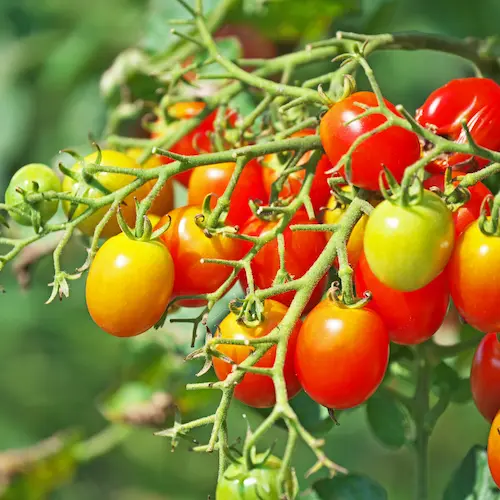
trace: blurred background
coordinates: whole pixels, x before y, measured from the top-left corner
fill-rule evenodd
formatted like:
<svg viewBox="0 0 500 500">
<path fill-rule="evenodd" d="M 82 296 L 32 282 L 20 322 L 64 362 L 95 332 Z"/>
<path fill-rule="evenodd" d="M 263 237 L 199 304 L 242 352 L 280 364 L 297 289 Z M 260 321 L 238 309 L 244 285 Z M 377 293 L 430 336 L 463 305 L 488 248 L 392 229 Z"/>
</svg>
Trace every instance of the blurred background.
<svg viewBox="0 0 500 500">
<path fill-rule="evenodd" d="M 0 9 L 0 188 L 2 192 L 14 170 L 29 162 L 53 163 L 59 149 L 85 144 L 89 131 L 98 137 L 105 124 L 106 105 L 100 97 L 99 78 L 123 49 L 140 44 L 147 47 L 155 36 L 168 43 L 168 18 L 177 16 L 178 8 L 173 0 L 153 0 L 154 17 L 144 0 L 88 0 L 84 3 L 64 0 L 1 0 Z M 103 394 L 123 376 L 129 376 L 128 368 L 147 350 L 143 343 L 124 341 L 105 335 L 89 318 L 84 301 L 84 280 L 72 282 L 70 299 L 44 306 L 53 272 L 51 258 L 44 258 L 33 271 L 33 283 L 29 291 L 21 292 L 9 267 L 0 277 L 0 282 L 8 292 L 0 298 L 0 450 L 29 446 L 63 429 L 77 429 L 88 437 L 107 425 L 97 406 Z M 238 21 L 252 24 L 274 40 L 280 52 L 343 29 L 371 33 L 416 30 L 462 37 L 498 35 L 499 1 L 459 2 L 452 0 L 343 1 L 335 0 L 276 0 L 282 15 L 279 23 L 271 17 L 263 19 L 249 7 Z M 168 440 L 153 436 L 150 429 L 133 431 L 123 444 L 105 455 L 80 466 L 72 477 L 48 497 L 55 500 L 202 500 L 214 492 L 217 458 L 188 452 L 189 443 L 181 443 L 173 455 Z M 387 490 L 390 499 L 410 499 L 413 488 L 413 458 L 407 450 L 388 451 L 369 433 L 363 408 L 341 416 L 341 425 L 329 431 L 326 449 L 331 458 L 349 469 L 375 477 Z M 401 52 L 397 54 L 377 54 L 373 59 L 378 79 L 387 98 L 414 111 L 430 91 L 452 78 L 470 74 L 469 66 L 457 58 L 438 54 Z M 452 405 L 441 420 L 432 439 L 430 460 L 431 498 L 440 498 L 450 475 L 473 444 L 485 444 L 488 426 L 471 404 L 460 406 Z M 203 393 L 198 401 L 178 390 L 188 369 L 181 361 L 182 351 L 167 362 L 168 388 L 178 395 L 190 417 L 203 412 L 215 401 Z M 245 436 L 244 412 L 253 423 L 261 418 L 256 412 L 235 404 L 231 412 L 231 439 Z M 86 252 L 77 240 L 67 248 L 62 265 L 71 271 L 83 262 Z M 313 456 L 300 445 L 293 459 L 300 478 L 312 464 Z M 187 345 L 189 332 L 175 325 L 167 325 L 158 335 L 171 335 Z M 281 451 L 285 433 L 277 428 L 268 441 L 278 440 L 277 449 Z M 2 480 L 2 462 L 0 458 L 0 485 Z"/>
</svg>

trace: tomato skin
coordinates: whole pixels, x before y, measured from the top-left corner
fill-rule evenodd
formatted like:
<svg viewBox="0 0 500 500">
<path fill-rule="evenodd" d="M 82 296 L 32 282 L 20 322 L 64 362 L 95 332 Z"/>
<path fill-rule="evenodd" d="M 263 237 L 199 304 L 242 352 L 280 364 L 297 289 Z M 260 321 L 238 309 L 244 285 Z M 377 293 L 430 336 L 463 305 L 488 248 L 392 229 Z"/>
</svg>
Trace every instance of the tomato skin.
<svg viewBox="0 0 500 500">
<path fill-rule="evenodd" d="M 369 267 L 364 254 L 362 254 L 355 270 L 355 278 L 356 292 L 360 296 L 367 291 L 371 292 L 372 297 L 368 307 L 378 313 L 388 330 L 390 340 L 395 343 L 408 345 L 417 344 L 429 339 L 439 328 L 443 322 L 448 308 L 449 300 L 449 293 L 448 282 L 446 273 L 442 273 L 436 278 L 423 288 L 410 292 L 403 292 L 391 289 L 379 281 Z"/>
<path fill-rule="evenodd" d="M 500 411 L 498 413 L 493 421 L 490 431 L 488 441 L 488 461 L 489 469 L 496 484 L 500 489 Z"/>
<path fill-rule="evenodd" d="M 325 246 L 324 236 L 319 232 L 292 231 L 289 226 L 296 224 L 317 223 L 310 220 L 304 210 L 298 210 L 283 233 L 285 244 L 285 266 L 288 273 L 296 279 L 304 275 L 319 256 Z M 253 259 L 251 265 L 255 286 L 260 289 L 271 287 L 277 272 L 280 268 L 277 238 L 265 244 Z M 242 234 L 250 236 L 260 236 L 272 230 L 278 222 L 274 221 L 264 221 L 253 215 L 241 230 Z M 326 276 L 324 276 L 315 288 L 305 309 L 305 313 L 316 305 L 322 297 L 326 283 Z M 296 293 L 291 291 L 274 296 L 273 299 L 278 301 L 289 307 Z M 246 273 L 240 273 L 240 279 L 243 289 L 247 289 Z M 252 247 L 245 242 L 247 251 Z"/>
<path fill-rule="evenodd" d="M 251 160 L 244 168 L 231 197 L 229 210 L 226 222 L 233 225 L 241 226 L 253 215 L 248 202 L 252 200 L 264 200 L 266 195 L 262 181 L 260 164 L 255 160 Z M 188 204 L 201 206 L 207 194 L 212 193 L 216 196 L 212 198 L 211 207 L 214 208 L 218 197 L 222 196 L 237 165 L 233 162 L 196 167 L 193 172 L 190 179 L 188 191 Z"/>
<path fill-rule="evenodd" d="M 500 273 L 500 237 L 487 236 L 482 233 L 477 221 L 468 227 L 458 240 L 448 267 L 448 272 L 451 294 L 453 301 L 464 320 L 475 328 L 486 333 L 500 330 L 500 316 L 499 312 L 500 296 L 500 287 L 496 278 Z"/>
<path fill-rule="evenodd" d="M 129 337 L 139 335 L 154 326 L 164 313 L 170 299 L 174 281 L 174 264 L 169 252 L 160 242 L 151 241 L 147 242 L 132 240 L 122 233 L 107 240 L 97 253 L 90 267 L 86 285 L 86 299 L 89 313 L 98 326 L 111 335 L 119 337 Z"/>
<path fill-rule="evenodd" d="M 485 419 L 492 422 L 496 415 L 500 410 L 500 344 L 496 333 L 488 333 L 483 338 L 476 351 L 472 362 L 470 380 L 473 399 L 476 406 Z"/>
<path fill-rule="evenodd" d="M 430 129 L 437 134 L 448 138 L 459 144 L 467 144 L 467 137 L 462 126 L 461 122 L 465 120 L 472 137 L 476 143 L 483 147 L 497 151 L 500 150 L 500 86 L 492 80 L 484 78 L 463 78 L 453 80 L 431 93 L 423 105 L 417 110 L 416 119 L 420 124 Z M 435 171 L 442 171 L 449 166 L 455 167 L 460 165 L 460 169 L 464 170 L 463 162 L 469 162 L 467 170 L 472 169 L 471 155 L 460 153 L 453 153 L 434 161 L 428 170 Z M 474 157 L 480 167 L 486 165 L 489 161 L 478 157 Z"/>
<path fill-rule="evenodd" d="M 332 166 L 326 155 L 322 155 L 317 164 L 314 178 L 309 193 L 313 207 L 316 213 L 326 204 L 330 196 L 330 188 L 327 181 L 330 176 L 326 173 Z M 278 154 L 267 154 L 262 161 L 262 175 L 265 189 L 268 199 L 271 194 L 272 189 L 272 185 L 279 177 L 285 165 L 281 163 Z M 297 195 L 301 189 L 305 176 L 305 170 L 301 170 L 290 175 L 284 185 L 279 195 L 282 199 Z M 303 137 L 317 134 L 314 129 L 307 129 L 295 133 L 290 137 Z M 299 166 L 304 165 L 310 160 L 313 152 L 309 151 L 302 156 L 297 165 Z"/>
<path fill-rule="evenodd" d="M 388 364 L 389 352 L 389 338 L 386 328 L 381 319 L 375 312 L 369 309 L 350 309 L 339 305 L 326 298 L 316 306 L 307 316 L 299 333 L 297 341 L 295 364 L 298 378 L 305 392 L 318 403 L 331 409 L 345 409 L 354 407 L 366 401 L 375 391 L 382 381 Z"/>
<path fill-rule="evenodd" d="M 220 337 L 228 339 L 248 339 L 264 337 L 268 334 L 280 323 L 287 311 L 287 307 L 274 300 L 267 299 L 264 303 L 264 321 L 256 327 L 251 328 L 239 323 L 234 313 L 229 313 L 219 325 Z M 240 383 L 236 386 L 234 394 L 237 399 L 250 406 L 258 408 L 265 408 L 273 406 L 276 401 L 274 383 L 270 377 L 263 375 L 251 373 L 246 373 Z M 295 352 L 297 336 L 302 322 L 298 321 L 293 330 L 289 339 L 284 368 L 284 374 L 288 397 L 292 399 L 302 388 L 295 374 Z M 254 348 L 247 346 L 223 344 L 218 346 L 217 350 L 232 359 L 235 363 L 240 364 L 253 352 Z M 215 372 L 219 380 L 224 380 L 232 371 L 232 366 L 221 359 L 213 357 L 213 364 Z M 276 355 L 276 346 L 272 346 L 266 353 L 254 366 L 258 367 L 269 368 L 273 366 Z"/>
<path fill-rule="evenodd" d="M 61 183 L 55 172 L 49 167 L 44 164 L 26 164 L 14 174 L 7 188 L 5 195 L 5 203 L 11 205 L 22 204 L 17 207 L 24 213 L 22 214 L 13 211 L 9 213 L 12 218 L 21 225 L 28 226 L 32 226 L 31 209 L 24 201 L 23 195 L 15 190 L 19 187 L 28 192 L 34 192 L 33 181 L 38 184 L 38 192 L 56 191 L 57 192 L 61 191 Z M 41 222 L 43 224 L 50 220 L 56 212 L 60 201 L 56 200 L 38 202 L 35 207 L 40 212 Z"/>
<path fill-rule="evenodd" d="M 393 126 L 370 137 L 359 145 L 352 154 L 351 171 L 351 182 L 356 186 L 370 190 L 379 190 L 379 176 L 385 166 L 390 170 L 398 182 L 402 179 L 405 168 L 417 161 L 420 157 L 420 142 L 416 134 L 400 127 Z M 358 137 L 385 123 L 386 119 L 382 114 L 376 114 L 370 115 L 355 121 L 353 119 L 365 111 L 354 103 L 358 102 L 371 107 L 377 106 L 377 100 L 375 94 L 371 92 L 357 92 L 334 104 L 323 117 L 320 124 L 320 133 L 322 144 L 331 163 L 334 167 Z M 386 104 L 390 110 L 399 115 L 393 104 L 385 100 Z M 340 175 L 345 176 L 344 166 L 339 171 Z"/>
<path fill-rule="evenodd" d="M 173 293 L 175 297 L 186 295 L 195 295 L 213 292 L 228 279 L 232 271 L 230 267 L 217 264 L 201 263 L 202 258 L 213 258 L 229 260 L 237 260 L 244 256 L 245 251 L 241 241 L 218 234 L 214 235 L 210 238 L 205 236 L 202 229 L 196 224 L 195 217 L 203 212 L 200 206 L 185 206 L 173 210 L 161 219 L 156 228 L 163 226 L 171 220 L 169 229 L 161 237 L 161 241 L 166 245 L 170 252 L 177 270 Z M 186 300 L 177 301 L 178 305 L 189 307 L 196 307 L 206 304 L 204 300 Z"/>
<path fill-rule="evenodd" d="M 470 192 L 470 197 L 469 201 L 452 213 L 455 226 L 455 232 L 456 238 L 473 222 L 478 219 L 481 212 L 482 203 L 485 197 L 493 194 L 483 183 L 479 182 L 476 184 L 466 189 Z M 436 187 L 443 191 L 445 186 L 445 181 L 443 175 L 436 174 L 424 181 L 424 188 L 429 189 L 432 187 Z M 455 179 L 466 174 L 455 169 L 452 173 L 452 178 Z M 458 180 L 452 182 L 455 186 L 459 184 Z"/>
<path fill-rule="evenodd" d="M 382 202 L 372 211 L 366 226 L 364 240 L 364 249 L 367 261 L 375 276 L 385 285 L 398 291 L 409 292 L 425 287 L 442 272 L 449 260 L 453 249 L 455 231 L 451 213 L 441 199 L 434 193 L 424 190 L 421 204 L 404 207 L 388 200 Z"/>
</svg>

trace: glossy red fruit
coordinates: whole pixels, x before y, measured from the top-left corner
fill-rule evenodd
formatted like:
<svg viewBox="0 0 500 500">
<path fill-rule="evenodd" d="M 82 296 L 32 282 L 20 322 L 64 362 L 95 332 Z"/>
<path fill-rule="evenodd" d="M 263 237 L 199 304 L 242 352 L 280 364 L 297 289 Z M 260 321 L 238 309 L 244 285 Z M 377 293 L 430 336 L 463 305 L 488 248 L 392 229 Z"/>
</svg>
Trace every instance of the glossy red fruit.
<svg viewBox="0 0 500 500">
<path fill-rule="evenodd" d="M 365 291 L 370 291 L 372 297 L 368 307 L 374 310 L 379 314 L 388 330 L 391 341 L 401 344 L 418 344 L 430 338 L 439 328 L 443 322 L 448 308 L 449 300 L 449 291 L 446 273 L 442 273 L 430 283 L 423 288 L 410 292 L 402 292 L 389 288 L 378 280 L 369 267 L 364 254 L 362 254 L 355 271 L 356 292 L 360 297 Z"/>
<path fill-rule="evenodd" d="M 461 122 L 465 121 L 473 139 L 479 145 L 496 151 L 500 150 L 500 86 L 492 80 L 484 78 L 463 78 L 453 80 L 431 93 L 423 105 L 417 110 L 416 118 L 419 123 L 439 135 L 450 139 L 459 144 L 467 143 L 467 137 Z M 460 153 L 452 153 L 434 161 L 428 168 L 431 171 L 442 171 L 449 166 L 456 167 L 463 171 L 469 171 L 487 164 L 488 160 L 474 156 L 475 162 L 471 161 L 471 155 Z"/>
<path fill-rule="evenodd" d="M 306 318 L 298 336 L 295 361 L 298 378 L 305 392 L 318 403 L 331 409 L 345 409 L 354 407 L 366 401 L 375 391 L 382 381 L 387 368 L 389 355 L 389 337 L 383 321 L 374 311 L 367 309 L 350 309 L 339 305 L 326 298 L 314 308 Z"/>
<path fill-rule="evenodd" d="M 402 179 L 405 168 L 417 161 L 420 157 L 420 143 L 417 134 L 400 127 L 392 126 L 386 130 L 376 133 L 358 145 L 352 155 L 351 170 L 351 182 L 356 186 L 370 190 L 377 190 L 379 186 L 379 176 L 384 166 L 390 170 L 398 182 Z M 354 119 L 366 110 L 355 103 L 370 107 L 378 106 L 376 95 L 371 92 L 357 92 L 333 105 L 321 120 L 320 127 L 321 141 L 331 163 L 335 166 L 356 140 L 362 135 L 373 130 L 387 121 L 383 114 L 374 114 L 355 120 Z M 399 114 L 393 104 L 385 100 L 386 104 L 393 113 Z M 340 175 L 345 175 L 344 166 L 339 171 Z"/>
</svg>

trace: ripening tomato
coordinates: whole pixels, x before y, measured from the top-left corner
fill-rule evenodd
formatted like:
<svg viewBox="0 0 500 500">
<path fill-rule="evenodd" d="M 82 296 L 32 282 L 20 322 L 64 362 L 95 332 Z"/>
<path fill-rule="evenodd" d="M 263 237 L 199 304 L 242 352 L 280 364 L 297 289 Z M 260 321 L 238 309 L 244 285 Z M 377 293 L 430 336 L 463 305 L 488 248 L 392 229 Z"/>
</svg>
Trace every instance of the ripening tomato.
<svg viewBox="0 0 500 500">
<path fill-rule="evenodd" d="M 28 164 L 19 169 L 13 176 L 7 188 L 5 195 L 5 203 L 10 206 L 14 206 L 22 212 L 9 211 L 10 216 L 21 225 L 28 226 L 32 226 L 31 208 L 25 201 L 23 195 L 16 190 L 20 188 L 27 193 L 45 193 L 49 191 L 59 192 L 61 189 L 61 183 L 55 172 L 48 166 L 41 164 Z M 56 199 L 40 201 L 33 205 L 33 208 L 39 212 L 40 216 L 40 223 L 44 224 L 53 217 L 57 210 L 59 201 Z"/>
<path fill-rule="evenodd" d="M 226 339 L 251 339 L 264 337 L 272 331 L 281 321 L 287 312 L 287 308 L 277 301 L 268 299 L 264 301 L 263 321 L 257 327 L 248 327 L 244 324 L 237 321 L 237 317 L 234 313 L 230 312 L 219 325 L 219 337 Z M 241 381 L 235 388 L 234 394 L 237 399 L 250 406 L 259 408 L 272 407 L 276 401 L 274 383 L 269 376 L 252 373 L 246 373 Z M 302 322 L 298 321 L 293 330 L 289 339 L 284 368 L 284 375 L 288 397 L 292 398 L 300 391 L 301 387 L 295 374 L 295 349 L 297 336 Z M 217 346 L 217 350 L 238 364 L 242 363 L 253 351 L 254 347 L 238 345 L 222 344 Z M 232 365 L 217 357 L 213 357 L 213 366 L 219 380 L 224 380 L 232 371 Z M 272 346 L 266 353 L 254 366 L 265 368 L 271 368 L 274 364 L 276 353 L 276 346 Z"/>
<path fill-rule="evenodd" d="M 297 341 L 295 364 L 299 381 L 307 394 L 318 403 L 331 409 L 345 409 L 354 407 L 366 401 L 375 391 L 382 381 L 388 364 L 389 352 L 389 337 L 382 319 L 373 311 L 367 308 L 359 309 L 347 308 L 328 299 L 324 299 L 307 316 L 299 333 Z"/>
<path fill-rule="evenodd" d="M 355 270 L 356 293 L 360 296 L 366 291 L 370 291 L 372 298 L 368 307 L 379 314 L 388 330 L 391 341 L 401 344 L 418 344 L 430 338 L 439 328 L 443 322 L 448 308 L 449 300 L 449 291 L 446 273 L 442 273 L 436 278 L 423 288 L 410 292 L 403 292 L 392 289 L 386 286 L 378 280 L 369 267 L 364 254 L 362 254 Z"/>
<path fill-rule="evenodd" d="M 324 236 L 319 232 L 292 231 L 288 226 L 283 232 L 285 251 L 285 265 L 287 273 L 296 279 L 304 275 L 320 255 L 325 245 Z M 280 268 L 277 238 L 264 245 L 251 262 L 251 265 L 255 286 L 261 289 L 271 287 Z M 250 236 L 261 236 L 274 228 L 279 221 L 266 221 L 253 216 L 241 230 L 242 234 Z M 322 297 L 325 288 L 326 280 L 326 275 L 320 281 L 313 291 L 308 304 L 305 309 L 305 313 L 316 305 Z M 299 209 L 288 225 L 316 223 L 315 221 L 310 221 L 305 211 Z M 289 306 L 296 292 L 291 291 L 274 296 L 273 299 Z M 239 277 L 243 288 L 247 288 L 246 274 L 242 272 Z M 249 250 L 252 246 L 247 246 L 245 241 L 245 247 Z"/>
<path fill-rule="evenodd" d="M 479 145 L 496 151 L 500 150 L 500 86 L 492 80 L 484 78 L 464 78 L 453 80 L 431 93 L 423 105 L 417 110 L 416 118 L 419 123 L 438 135 L 445 137 L 459 144 L 467 144 L 467 136 L 462 125 L 465 120 L 473 139 Z M 431 171 L 442 171 L 449 166 L 456 166 L 462 170 L 469 171 L 474 169 L 474 163 L 480 167 L 486 165 L 489 161 L 475 156 L 475 162 L 471 162 L 472 156 L 462 153 L 452 153 L 436 160 L 427 168 Z"/>
<path fill-rule="evenodd" d="M 500 273 L 500 237 L 484 235 L 481 230 L 477 221 L 468 227 L 458 240 L 448 267 L 448 274 L 452 299 L 462 317 L 475 328 L 486 333 L 494 331 L 500 331 L 500 284 L 496 278 Z"/>
<path fill-rule="evenodd" d="M 470 378 L 472 395 L 476 406 L 480 412 L 488 421 L 492 422 L 496 415 L 500 410 L 500 342 L 497 333 L 489 333 L 484 336 L 475 353 L 472 364 Z"/>
<path fill-rule="evenodd" d="M 405 168 L 417 161 L 420 157 L 420 144 L 418 136 L 412 132 L 397 126 L 392 126 L 386 130 L 379 132 L 362 142 L 355 150 L 352 155 L 350 181 L 356 186 L 370 190 L 377 190 L 379 186 L 379 176 L 384 166 L 389 169 L 399 183 L 402 179 Z M 321 120 L 320 127 L 321 141 L 331 163 L 334 167 L 348 151 L 357 138 L 383 124 L 387 119 L 381 114 L 374 114 L 352 121 L 366 110 L 355 103 L 371 107 L 378 106 L 376 95 L 371 92 L 357 92 L 333 105 Z M 385 100 L 386 106 L 395 113 L 399 114 L 393 104 Z M 344 166 L 339 171 L 341 175 L 345 176 Z"/>
<path fill-rule="evenodd" d="M 86 285 L 86 299 L 89 313 L 98 326 L 108 333 L 118 337 L 131 337 L 145 332 L 157 323 L 165 311 L 171 296 L 174 280 L 174 265 L 170 253 L 160 242 L 150 241 L 138 241 L 130 239 L 123 233 L 108 239 L 97 253 L 90 267 Z"/>
<path fill-rule="evenodd" d="M 226 222 L 233 225 L 241 226 L 253 215 L 249 205 L 249 200 L 264 200 L 266 195 L 263 187 L 260 165 L 256 160 L 252 160 L 244 167 L 231 197 L 228 215 Z M 211 201 L 212 209 L 215 205 L 218 197 L 222 196 L 237 165 L 233 162 L 196 167 L 193 172 L 190 179 L 188 191 L 188 204 L 201 206 L 206 196 L 211 193 L 215 195 Z"/>
<path fill-rule="evenodd" d="M 485 197 L 493 194 L 483 183 L 480 182 L 466 189 L 470 192 L 470 197 L 469 201 L 452 213 L 455 226 L 456 238 L 473 222 L 478 219 L 481 211 L 482 203 Z M 443 191 L 445 181 L 443 175 L 436 174 L 424 181 L 424 188 L 429 189 L 432 187 L 436 187 Z M 458 171 L 453 171 L 452 174 L 453 179 L 465 175 L 465 173 Z M 458 180 L 452 182 L 455 186 L 459 184 Z"/>
<path fill-rule="evenodd" d="M 450 259 L 454 242 L 454 227 L 451 213 L 441 199 L 433 193 L 424 189 L 421 202 L 416 205 L 402 206 L 393 201 L 385 200 L 374 209 L 370 216 L 365 229 L 364 250 L 368 264 L 376 277 L 388 287 L 405 292 L 414 291 L 427 285 L 441 273 Z"/>
<path fill-rule="evenodd" d="M 498 413 L 493 421 L 490 431 L 488 441 L 488 461 L 489 469 L 496 484 L 500 489 L 500 411 Z"/>
<path fill-rule="evenodd" d="M 158 222 L 157 229 L 170 221 L 170 227 L 160 238 L 170 251 L 177 271 L 175 279 L 173 292 L 173 296 L 198 295 L 216 291 L 229 277 L 232 271 L 232 267 L 211 263 L 203 263 L 202 258 L 212 259 L 239 260 L 245 253 L 243 241 L 227 237 L 223 234 L 217 234 L 207 237 L 196 222 L 196 217 L 203 212 L 200 206 L 186 206 L 172 210 Z M 177 302 L 178 305 L 189 307 L 197 307 L 207 302 L 203 300 L 191 300 L 187 299 Z"/>
<path fill-rule="evenodd" d="M 326 172 L 333 167 L 332 166 L 326 155 L 322 155 L 316 165 L 315 174 L 309 193 L 313 207 L 316 213 L 326 204 L 330 196 L 330 188 L 327 181 L 329 176 Z M 263 168 L 262 172 L 265 189 L 268 197 L 271 193 L 273 183 L 279 178 L 290 156 L 285 157 L 281 161 L 279 153 L 265 155 L 262 161 Z M 301 170 L 290 174 L 288 178 L 279 194 L 282 199 L 297 195 L 301 189 L 305 176 L 305 170 Z M 290 137 L 302 137 L 316 134 L 315 129 L 306 129 L 295 133 Z M 310 151 L 303 155 L 296 166 L 305 166 L 314 152 Z"/>
</svg>

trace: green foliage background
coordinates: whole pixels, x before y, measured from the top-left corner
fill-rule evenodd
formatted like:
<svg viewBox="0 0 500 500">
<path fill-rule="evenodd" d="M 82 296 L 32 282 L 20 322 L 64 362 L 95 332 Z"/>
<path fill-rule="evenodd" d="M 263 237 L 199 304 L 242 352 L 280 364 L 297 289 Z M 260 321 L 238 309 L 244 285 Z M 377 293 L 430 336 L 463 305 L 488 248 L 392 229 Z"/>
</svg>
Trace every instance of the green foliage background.
<svg viewBox="0 0 500 500">
<path fill-rule="evenodd" d="M 147 45 L 156 44 L 167 18 L 178 14 L 174 0 L 151 0 L 162 15 L 153 27 L 147 30 L 147 4 L 139 0 L 88 0 L 84 3 L 65 0 L 1 0 L 0 7 L 0 187 L 2 192 L 15 169 L 32 161 L 52 162 L 59 149 L 84 144 L 88 133 L 100 134 L 106 110 L 99 96 L 99 77 L 120 51 L 145 39 Z M 105 335 L 91 322 L 85 307 L 83 279 L 73 284 L 70 300 L 45 306 L 52 274 L 51 260 L 45 259 L 36 266 L 32 290 L 25 294 L 18 289 L 9 267 L 0 280 L 9 292 L 0 298 L 0 450 L 29 445 L 63 428 L 82 427 L 87 436 L 106 425 L 96 408 L 96 398 L 118 377 L 131 354 L 126 342 Z M 245 0 L 245 10 L 236 16 L 279 38 L 285 48 L 344 29 L 371 32 L 418 30 L 458 36 L 485 36 L 497 34 L 500 5 L 496 0 L 463 3 L 450 0 L 396 0 L 389 2 L 367 0 L 358 5 L 348 0 L 276 0 L 267 19 L 258 13 L 256 0 Z M 136 431 L 126 443 L 109 454 L 79 469 L 73 481 L 50 496 L 60 500 L 202 500 L 214 492 L 217 457 L 191 454 L 183 444 L 171 455 L 169 441 L 153 437 L 151 431 Z M 408 499 L 413 486 L 413 460 L 408 451 L 395 451 L 382 447 L 367 429 L 365 409 L 360 409 L 341 416 L 341 425 L 331 430 L 326 448 L 331 457 L 349 469 L 376 478 L 388 491 L 389 499 Z M 468 74 L 468 67 L 456 58 L 428 53 L 377 54 L 375 68 L 386 97 L 414 110 L 431 90 L 451 78 Z M 448 478 L 472 445 L 485 442 L 488 427 L 472 406 L 452 406 L 441 421 L 432 440 L 430 457 L 432 498 L 441 498 Z M 234 406 L 230 430 L 233 438 L 244 435 L 243 411 L 255 422 L 259 414 L 241 406 Z M 62 262 L 70 271 L 84 260 L 84 248 L 74 243 Z M 314 458 L 302 447 L 294 457 L 300 478 Z M 167 328 L 188 342 L 188 333 L 179 328 Z M 283 430 L 276 430 L 270 441 L 284 438 Z"/>
</svg>

